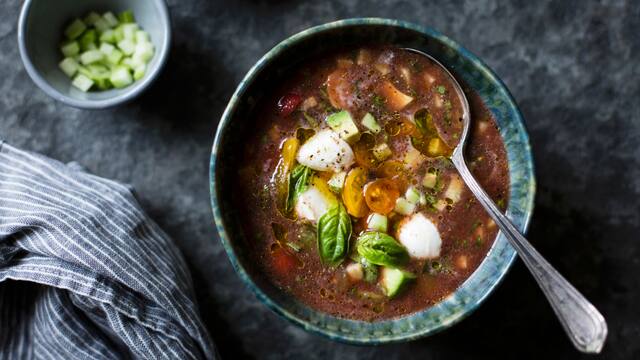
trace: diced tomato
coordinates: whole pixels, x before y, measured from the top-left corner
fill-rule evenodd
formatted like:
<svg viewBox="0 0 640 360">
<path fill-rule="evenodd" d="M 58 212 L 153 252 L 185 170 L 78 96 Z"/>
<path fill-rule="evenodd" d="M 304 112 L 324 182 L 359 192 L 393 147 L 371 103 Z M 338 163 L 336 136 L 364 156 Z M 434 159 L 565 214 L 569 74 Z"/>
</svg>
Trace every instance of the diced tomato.
<svg viewBox="0 0 640 360">
<path fill-rule="evenodd" d="M 272 253 L 274 269 L 281 274 L 285 274 L 289 273 L 297 268 L 301 266 L 301 262 L 296 256 L 296 255 L 281 246 L 276 246 Z"/>
<path fill-rule="evenodd" d="M 290 93 L 280 98 L 277 105 L 279 114 L 285 117 L 289 115 L 294 111 L 295 111 L 298 106 L 302 101 L 302 97 L 294 93 Z"/>
</svg>

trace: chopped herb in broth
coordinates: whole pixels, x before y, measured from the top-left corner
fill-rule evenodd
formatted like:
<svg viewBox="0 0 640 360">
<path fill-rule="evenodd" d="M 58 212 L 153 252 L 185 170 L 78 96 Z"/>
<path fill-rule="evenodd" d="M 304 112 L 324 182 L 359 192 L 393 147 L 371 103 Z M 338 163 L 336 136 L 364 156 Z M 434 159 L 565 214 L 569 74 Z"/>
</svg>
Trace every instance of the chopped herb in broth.
<svg viewBox="0 0 640 360">
<path fill-rule="evenodd" d="M 278 287 L 312 307 L 336 316 L 371 321 L 406 315 L 433 305 L 451 293 L 471 275 L 486 255 L 497 233 L 497 228 L 464 184 L 448 158 L 458 141 L 462 129 L 460 104 L 445 73 L 427 58 L 398 48 L 383 46 L 332 53 L 294 69 L 261 100 L 253 113 L 252 129 L 246 133 L 246 145 L 234 184 L 239 214 L 244 220 L 248 251 L 258 271 Z M 506 153 L 494 120 L 476 93 L 466 90 L 472 113 L 472 129 L 467 149 L 473 174 L 503 210 L 508 201 L 508 173 Z"/>
</svg>

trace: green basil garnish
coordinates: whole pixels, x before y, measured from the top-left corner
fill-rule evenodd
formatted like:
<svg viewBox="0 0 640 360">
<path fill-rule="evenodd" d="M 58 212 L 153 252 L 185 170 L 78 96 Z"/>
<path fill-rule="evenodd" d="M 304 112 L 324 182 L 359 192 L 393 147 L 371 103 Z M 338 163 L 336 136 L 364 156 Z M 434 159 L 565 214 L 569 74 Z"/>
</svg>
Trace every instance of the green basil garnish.
<svg viewBox="0 0 640 360">
<path fill-rule="evenodd" d="M 287 212 L 290 212 L 293 208 L 295 201 L 299 195 L 307 189 L 310 179 L 314 171 L 304 165 L 298 164 L 293 170 L 290 175 L 289 184 L 289 189 L 287 203 Z"/>
<path fill-rule="evenodd" d="M 324 264 L 335 266 L 341 263 L 344 259 L 348 252 L 349 240 L 352 230 L 351 219 L 342 203 L 328 210 L 325 214 L 321 216 L 318 222 L 317 231 L 318 247 L 320 258 Z"/>
<path fill-rule="evenodd" d="M 392 237 L 384 233 L 371 231 L 364 233 L 358 238 L 357 247 L 358 253 L 368 261 L 373 264 L 392 267 L 397 267 L 408 261 L 408 254 L 405 248 Z"/>
</svg>

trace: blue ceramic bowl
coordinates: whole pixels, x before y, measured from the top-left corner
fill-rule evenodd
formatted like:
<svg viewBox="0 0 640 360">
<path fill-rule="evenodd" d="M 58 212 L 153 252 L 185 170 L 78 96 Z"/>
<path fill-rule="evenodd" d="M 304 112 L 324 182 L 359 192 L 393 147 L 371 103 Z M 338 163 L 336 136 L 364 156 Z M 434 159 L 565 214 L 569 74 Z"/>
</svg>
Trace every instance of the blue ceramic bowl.
<svg viewBox="0 0 640 360">
<path fill-rule="evenodd" d="M 510 176 L 510 201 L 508 205 L 508 215 L 520 231 L 526 232 L 533 209 L 535 188 L 532 156 L 527 133 L 520 113 L 515 102 L 502 82 L 480 59 L 455 42 L 432 29 L 395 20 L 365 18 L 344 20 L 314 27 L 294 35 L 277 45 L 257 62 L 244 78 L 233 95 L 220 121 L 213 147 L 210 165 L 210 188 L 213 212 L 219 236 L 232 264 L 241 278 L 267 306 L 285 318 L 309 331 L 340 341 L 362 344 L 375 344 L 405 341 L 429 335 L 447 328 L 463 319 L 479 306 L 500 282 L 514 261 L 516 254 L 503 235 L 499 235 L 481 265 L 455 292 L 436 305 L 413 314 L 389 320 L 370 322 L 342 319 L 312 309 L 271 285 L 253 268 L 244 245 L 247 238 L 232 202 L 231 184 L 238 160 L 236 146 L 241 146 L 242 133 L 250 122 L 249 117 L 254 106 L 268 88 L 269 83 L 277 80 L 292 66 L 321 52 L 344 46 L 377 43 L 391 44 L 421 50 L 433 56 L 451 70 L 453 74 L 478 93 L 495 117 L 507 150 Z"/>
<path fill-rule="evenodd" d="M 171 39 L 171 25 L 165 0 L 25 0 L 20 14 L 18 28 L 18 41 L 21 58 L 29 75 L 39 88 L 55 99 L 71 106 L 87 109 L 100 109 L 114 106 L 131 100 L 143 92 L 156 79 L 168 56 Z M 125 10 L 132 10 L 138 24 L 149 33 L 156 53 L 149 63 L 144 77 L 126 88 L 101 91 L 82 92 L 71 85 L 71 80 L 57 67 L 62 58 L 59 48 L 66 25 L 75 18 L 82 18 L 91 11 L 103 12 L 110 11 L 117 13 Z"/>
</svg>

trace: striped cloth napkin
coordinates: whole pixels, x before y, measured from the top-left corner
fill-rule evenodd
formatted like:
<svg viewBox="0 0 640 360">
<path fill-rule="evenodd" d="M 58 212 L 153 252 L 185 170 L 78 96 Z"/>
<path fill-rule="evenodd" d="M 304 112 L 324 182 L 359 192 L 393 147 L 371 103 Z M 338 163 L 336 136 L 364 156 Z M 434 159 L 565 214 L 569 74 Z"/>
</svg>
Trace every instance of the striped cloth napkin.
<svg viewBox="0 0 640 360">
<path fill-rule="evenodd" d="M 187 267 L 177 248 L 167 236 L 140 208 L 130 187 L 86 173 L 78 165 L 66 165 L 42 156 L 17 149 L 0 141 L 0 359 L 76 359 L 161 358 L 184 359 L 216 358 L 216 351 L 199 316 Z"/>
</svg>

